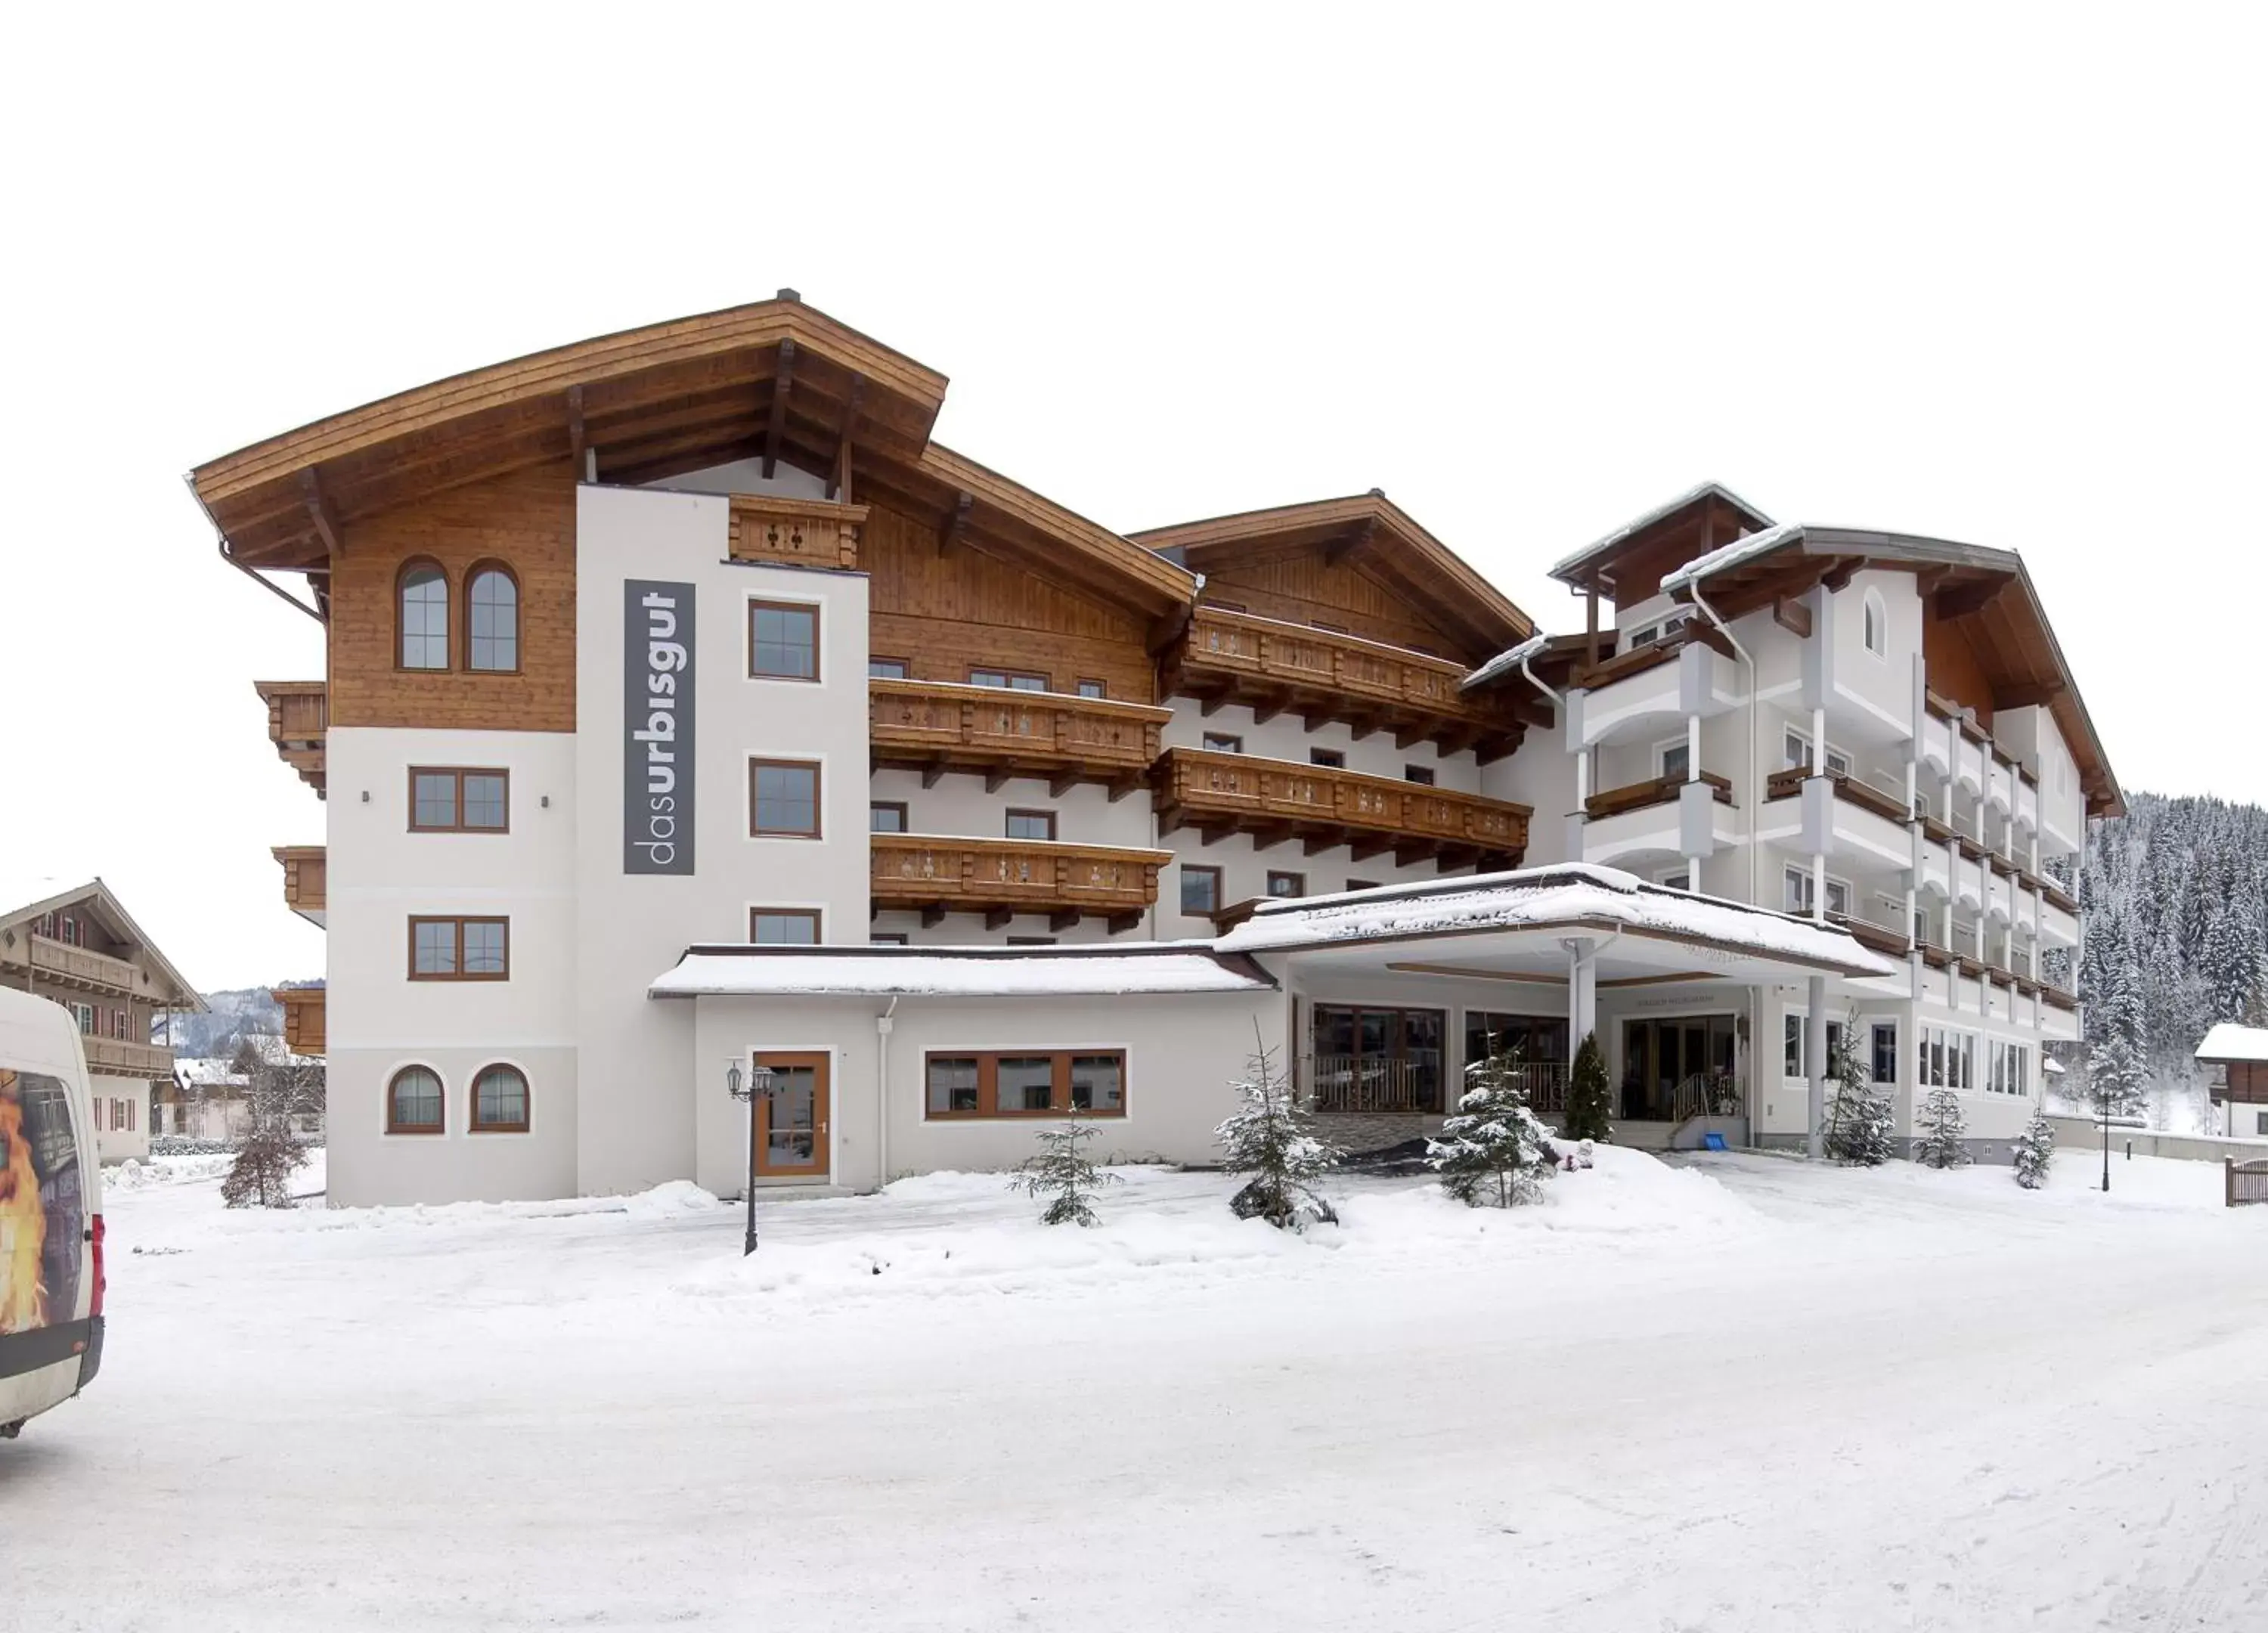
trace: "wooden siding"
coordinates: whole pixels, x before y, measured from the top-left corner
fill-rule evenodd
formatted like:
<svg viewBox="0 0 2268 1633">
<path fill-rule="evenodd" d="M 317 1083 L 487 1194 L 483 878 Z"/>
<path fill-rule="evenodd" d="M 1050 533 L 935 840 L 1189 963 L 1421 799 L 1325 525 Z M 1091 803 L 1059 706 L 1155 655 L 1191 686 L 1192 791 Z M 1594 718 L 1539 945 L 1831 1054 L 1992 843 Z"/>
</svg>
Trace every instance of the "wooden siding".
<svg viewBox="0 0 2268 1633">
<path fill-rule="evenodd" d="M 291 1053 L 306 1056 L 319 1056 L 326 1053 L 326 989 L 319 986 L 275 989 L 271 993 L 283 1008 L 284 1041 Z"/>
<path fill-rule="evenodd" d="M 1334 845 L 1350 845 L 1356 861 L 1392 850 L 1402 864 L 1434 857 L 1446 866 L 1486 859 L 1495 865 L 1513 865 L 1525 850 L 1531 809 L 1523 805 L 1374 776 L 1238 754 L 1174 747 L 1161 757 L 1152 774 L 1161 832 L 1192 826 L 1209 840 L 1228 832 L 1248 832 L 1266 844 L 1299 836 L 1310 856 Z"/>
<path fill-rule="evenodd" d="M 1924 657 L 1930 688 L 1955 703 L 1974 710 L 1981 725 L 1989 732 L 1993 721 L 1994 688 L 1977 656 L 1963 623 L 1939 618 L 1933 613 L 1925 618 L 1923 630 Z"/>
<path fill-rule="evenodd" d="M 1254 615 L 1302 624 L 1328 623 L 1362 638 L 1408 649 L 1427 649 L 1440 657 L 1466 656 L 1475 664 L 1494 654 L 1477 651 L 1467 638 L 1421 616 L 1409 600 L 1352 563 L 1328 563 L 1320 548 L 1307 548 L 1290 556 L 1222 567 L 1209 575 L 1202 600 L 1208 603 L 1232 602 Z"/>
<path fill-rule="evenodd" d="M 1111 700 L 1148 704 L 1155 702 L 1155 676 L 1143 623 L 1130 614 L 1076 592 L 1063 584 L 961 546 L 940 552 L 940 524 L 876 504 L 871 510 L 860 538 L 859 558 L 870 578 L 870 650 L 875 656 L 905 659 L 915 680 L 966 683 L 973 668 L 1002 667 L 1045 673 L 1052 689 L 1071 694 L 1081 678 L 1101 680 Z"/>
<path fill-rule="evenodd" d="M 443 494 L 344 528 L 344 553 L 332 561 L 329 720 L 340 725 L 571 732 L 575 727 L 575 482 L 571 467 L 563 461 Z M 438 563 L 450 578 L 453 668 L 446 671 L 405 671 L 398 668 L 397 581 L 403 564 L 419 557 Z M 514 572 L 519 585 L 519 668 L 517 673 L 468 673 L 465 666 L 468 569 L 487 560 L 502 563 Z"/>
</svg>

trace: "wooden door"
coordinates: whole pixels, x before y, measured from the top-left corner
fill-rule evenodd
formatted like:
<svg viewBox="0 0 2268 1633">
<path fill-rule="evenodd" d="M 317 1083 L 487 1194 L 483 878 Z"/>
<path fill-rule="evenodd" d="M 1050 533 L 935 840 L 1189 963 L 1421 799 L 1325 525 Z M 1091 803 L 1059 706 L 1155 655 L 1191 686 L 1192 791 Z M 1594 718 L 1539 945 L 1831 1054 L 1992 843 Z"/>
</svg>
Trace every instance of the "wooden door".
<svg viewBox="0 0 2268 1633">
<path fill-rule="evenodd" d="M 758 1177 L 824 1177 L 829 1172 L 829 1056 L 824 1053 L 759 1053 L 753 1063 L 774 1073 L 770 1091 L 755 1102 L 751 1133 L 754 1147 L 754 1171 Z"/>
</svg>

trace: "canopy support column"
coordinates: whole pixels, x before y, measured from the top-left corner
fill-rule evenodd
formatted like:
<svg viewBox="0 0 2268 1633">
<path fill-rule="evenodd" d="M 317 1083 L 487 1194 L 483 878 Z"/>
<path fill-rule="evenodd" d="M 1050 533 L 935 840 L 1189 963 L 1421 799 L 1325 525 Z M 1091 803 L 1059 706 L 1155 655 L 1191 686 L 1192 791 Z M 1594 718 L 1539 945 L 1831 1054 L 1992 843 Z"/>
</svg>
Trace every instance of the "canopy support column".
<svg viewBox="0 0 2268 1633">
<path fill-rule="evenodd" d="M 1825 1084 L 1827 1073 L 1827 1006 L 1826 977 L 1815 975 L 1808 979 L 1805 1041 L 1805 1063 L 1808 1078 L 1806 1155 L 1815 1159 L 1824 1155 Z"/>
</svg>

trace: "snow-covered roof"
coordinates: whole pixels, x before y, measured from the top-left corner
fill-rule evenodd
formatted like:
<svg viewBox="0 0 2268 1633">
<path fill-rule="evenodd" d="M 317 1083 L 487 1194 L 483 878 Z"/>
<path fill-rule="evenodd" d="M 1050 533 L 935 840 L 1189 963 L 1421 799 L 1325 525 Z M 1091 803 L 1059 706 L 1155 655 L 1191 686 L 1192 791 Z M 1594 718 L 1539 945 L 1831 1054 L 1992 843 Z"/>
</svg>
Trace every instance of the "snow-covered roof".
<svg viewBox="0 0 2268 1633">
<path fill-rule="evenodd" d="M 1674 593 L 1711 575 L 1741 563 L 1756 558 L 1801 537 L 1804 530 L 1800 524 L 1788 523 L 1775 525 L 1732 541 L 1686 563 L 1662 577 L 1660 587 L 1664 592 Z"/>
<path fill-rule="evenodd" d="M 173 1064 L 175 1081 L 185 1089 L 226 1087 L 248 1087 L 248 1076 L 234 1070 L 232 1060 L 210 1057 L 176 1058 Z"/>
<path fill-rule="evenodd" d="M 1469 673 L 1460 684 L 1460 690 L 1469 690 L 1490 684 L 1541 652 L 1550 644 L 1550 636 L 1539 633 L 1488 660 Z"/>
<path fill-rule="evenodd" d="M 1145 945 L 1042 947 L 939 946 L 792 947 L 729 945 L 695 945 L 650 985 L 649 997 L 755 996 L 1039 997 L 1248 992 L 1274 988 L 1273 978 L 1247 957 L 1222 953 L 1204 941 Z"/>
<path fill-rule="evenodd" d="M 2242 1062 L 2246 1063 L 2268 1062 L 2268 1030 L 2225 1021 L 2213 1025 L 2195 1051 L 2194 1059 L 2210 1063 Z"/>
<path fill-rule="evenodd" d="M 1386 941 L 1476 931 L 1587 926 L 1628 932 L 1862 977 L 1893 975 L 1895 967 L 1866 950 L 1845 930 L 1771 910 L 1654 886 L 1621 871 L 1587 864 L 1561 865 L 1262 903 L 1249 918 L 1217 942 L 1222 952 L 1249 953 L 1366 941 Z"/>
<path fill-rule="evenodd" d="M 1556 563 L 1550 572 L 1556 578 L 1577 570 L 1596 555 L 1607 552 L 1630 538 L 1699 500 L 1714 496 L 1746 513 L 1762 527 L 1773 526 L 1771 517 L 1720 484 L 1712 481 L 1703 482 L 1637 517 Z"/>
</svg>

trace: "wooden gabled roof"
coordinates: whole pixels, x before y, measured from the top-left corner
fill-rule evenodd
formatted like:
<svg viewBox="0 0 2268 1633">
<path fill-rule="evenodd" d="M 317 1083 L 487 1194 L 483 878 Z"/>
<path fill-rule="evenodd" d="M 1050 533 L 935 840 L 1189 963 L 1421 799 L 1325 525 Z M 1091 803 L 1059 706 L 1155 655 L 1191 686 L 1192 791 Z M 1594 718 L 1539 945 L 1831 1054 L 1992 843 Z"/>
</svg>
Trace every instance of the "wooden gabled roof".
<svg viewBox="0 0 2268 1633">
<path fill-rule="evenodd" d="M 1527 638 L 1535 628 L 1531 619 L 1497 588 L 1376 489 L 1364 494 L 1243 512 L 1134 533 L 1127 536 L 1152 551 L 1169 554 L 1196 572 L 1212 572 L 1227 564 L 1249 565 L 1318 548 L 1328 563 L 1345 563 L 1373 574 L 1447 629 L 1458 631 L 1480 650 L 1493 651 Z"/>
<path fill-rule="evenodd" d="M 48 913 L 74 908 L 92 911 L 118 939 L 136 948 L 173 990 L 170 1006 L 202 1014 L 209 1007 L 197 991 L 148 938 L 99 876 L 75 883 L 50 877 L 34 879 L 0 879 L 0 931 L 12 930 Z"/>
<path fill-rule="evenodd" d="M 1658 593 L 1660 577 L 1674 568 L 1737 537 L 1774 526 L 1770 517 L 1718 482 L 1705 482 L 1629 521 L 1555 564 L 1550 575 L 1572 587 L 1613 600 L 1619 605 L 1634 605 Z"/>
</svg>

